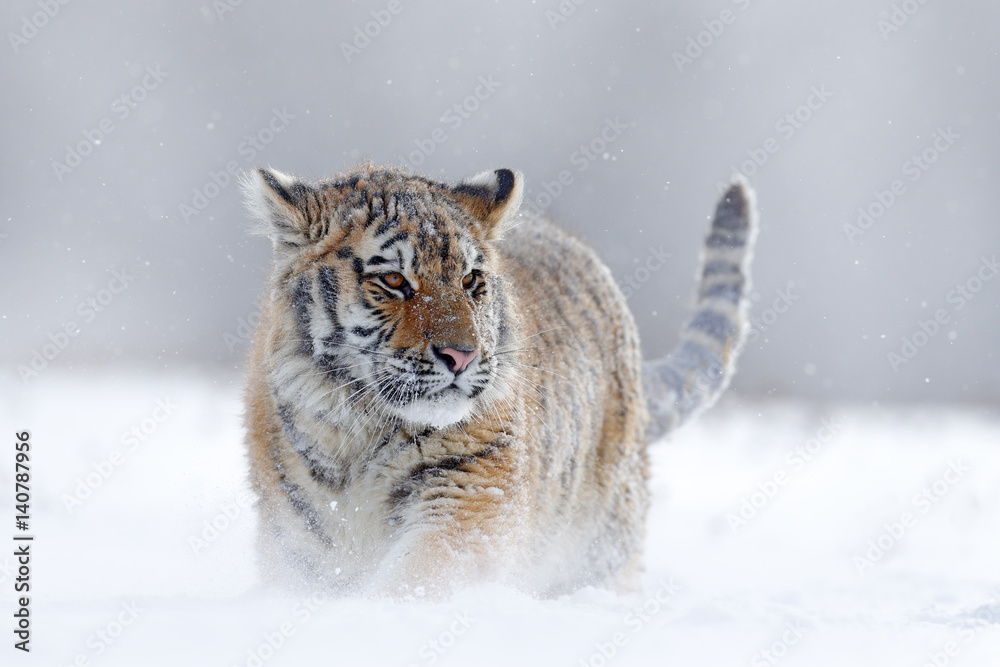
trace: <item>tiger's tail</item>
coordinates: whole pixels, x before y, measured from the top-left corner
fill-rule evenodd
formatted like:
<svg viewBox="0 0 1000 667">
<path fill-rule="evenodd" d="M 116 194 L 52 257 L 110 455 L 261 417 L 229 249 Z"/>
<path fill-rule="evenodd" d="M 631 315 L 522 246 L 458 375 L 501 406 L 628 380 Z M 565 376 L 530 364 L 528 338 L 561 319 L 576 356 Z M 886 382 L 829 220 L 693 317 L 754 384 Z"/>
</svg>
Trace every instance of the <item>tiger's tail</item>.
<svg viewBox="0 0 1000 667">
<path fill-rule="evenodd" d="M 735 370 L 735 362 L 743 347 L 749 329 L 747 320 L 750 303 L 750 262 L 758 229 L 753 191 L 743 178 L 733 182 L 718 203 L 703 252 L 694 315 L 682 328 L 679 343 L 666 357 L 645 362 L 643 366 L 643 382 L 652 419 L 649 430 L 650 439 L 657 439 L 713 405 L 728 385 Z"/>
</svg>

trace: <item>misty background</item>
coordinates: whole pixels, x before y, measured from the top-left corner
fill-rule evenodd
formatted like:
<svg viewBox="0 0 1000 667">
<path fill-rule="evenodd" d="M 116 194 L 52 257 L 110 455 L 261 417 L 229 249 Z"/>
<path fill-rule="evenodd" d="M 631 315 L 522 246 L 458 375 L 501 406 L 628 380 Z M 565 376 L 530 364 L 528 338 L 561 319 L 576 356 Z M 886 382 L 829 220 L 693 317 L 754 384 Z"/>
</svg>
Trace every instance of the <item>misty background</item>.
<svg viewBox="0 0 1000 667">
<path fill-rule="evenodd" d="M 246 334 L 269 268 L 270 242 L 250 235 L 234 173 L 265 165 L 311 178 L 326 178 L 366 160 L 408 165 L 416 172 L 450 182 L 503 165 L 525 173 L 528 201 L 592 244 L 630 295 L 648 357 L 667 352 L 688 312 L 702 239 L 722 183 L 742 169 L 757 192 L 761 231 L 753 267 L 756 331 L 741 360 L 733 388 L 739 393 L 885 402 L 904 400 L 965 401 L 994 406 L 1000 397 L 1000 278 L 990 262 L 1000 250 L 998 163 L 1000 72 L 996 41 L 1000 5 L 992 2 L 849 2 L 814 5 L 790 0 L 640 1 L 370 2 L 69 2 L 7 1 L 3 8 L 0 251 L 2 370 L 12 391 L 53 367 L 80 373 L 108 369 L 124 378 L 134 369 L 223 374 L 238 383 L 247 350 Z"/>
</svg>

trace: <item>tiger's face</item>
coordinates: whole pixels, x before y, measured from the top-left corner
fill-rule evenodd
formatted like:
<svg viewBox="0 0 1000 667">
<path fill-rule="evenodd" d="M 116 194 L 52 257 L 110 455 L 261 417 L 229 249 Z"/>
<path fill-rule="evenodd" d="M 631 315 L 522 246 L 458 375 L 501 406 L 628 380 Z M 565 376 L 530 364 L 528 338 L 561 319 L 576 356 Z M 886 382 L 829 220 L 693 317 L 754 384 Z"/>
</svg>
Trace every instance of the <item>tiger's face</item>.
<svg viewBox="0 0 1000 667">
<path fill-rule="evenodd" d="M 251 207 L 269 224 L 276 251 L 276 276 L 284 307 L 296 333 L 288 343 L 304 356 L 328 386 L 330 399 L 354 410 L 364 405 L 372 420 L 392 418 L 419 427 L 446 428 L 487 407 L 492 391 L 509 377 L 514 330 L 495 246 L 503 227 L 520 205 L 521 178 L 508 170 L 491 171 L 452 187 L 392 170 L 368 166 L 337 180 L 311 185 L 272 171 L 260 171 L 251 187 Z"/>
</svg>

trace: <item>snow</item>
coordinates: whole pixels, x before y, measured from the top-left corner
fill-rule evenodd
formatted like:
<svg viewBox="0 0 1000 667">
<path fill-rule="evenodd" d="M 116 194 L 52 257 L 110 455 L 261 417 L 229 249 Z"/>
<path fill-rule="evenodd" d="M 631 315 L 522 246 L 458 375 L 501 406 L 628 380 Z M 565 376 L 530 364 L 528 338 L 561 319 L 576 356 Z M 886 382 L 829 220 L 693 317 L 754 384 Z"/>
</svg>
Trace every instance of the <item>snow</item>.
<svg viewBox="0 0 1000 667">
<path fill-rule="evenodd" d="M 3 424 L 32 431 L 32 653 L 27 657 L 3 647 L 3 664 L 48 665 L 568 665 L 923 665 L 927 664 L 996 665 L 1000 645 L 1000 419 L 976 407 L 854 405 L 742 400 L 733 394 L 652 452 L 653 488 L 643 590 L 627 596 L 589 588 L 555 600 L 540 600 L 489 584 L 471 588 L 445 603 L 425 604 L 275 595 L 259 589 L 253 562 L 254 521 L 243 470 L 239 384 L 191 372 L 165 376 L 63 374 L 51 368 L 0 406 Z M 0 572 L 5 635 L 10 638 L 13 559 L 4 547 Z M 886 554 L 859 574 L 857 562 L 881 536 Z M 96 488 L 70 511 L 64 501 L 90 474 Z M 735 533 L 730 523 L 745 498 L 760 507 Z M 0 488 L 11 489 L 11 466 L 0 465 Z"/>
</svg>

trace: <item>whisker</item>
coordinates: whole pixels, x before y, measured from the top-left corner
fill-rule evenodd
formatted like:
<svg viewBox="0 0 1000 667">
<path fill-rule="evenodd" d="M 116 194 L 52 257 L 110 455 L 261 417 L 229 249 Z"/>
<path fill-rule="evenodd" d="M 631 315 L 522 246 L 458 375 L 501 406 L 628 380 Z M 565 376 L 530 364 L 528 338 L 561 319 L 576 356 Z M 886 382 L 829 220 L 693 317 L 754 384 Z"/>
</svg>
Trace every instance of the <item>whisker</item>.
<svg viewBox="0 0 1000 667">
<path fill-rule="evenodd" d="M 538 366 L 531 365 L 518 362 L 510 362 L 514 365 L 525 368 L 529 368 L 540 371 L 549 373 L 556 376 L 567 382 L 570 382 L 570 380 L 564 376 L 560 374 L 545 368 Z"/>
<path fill-rule="evenodd" d="M 516 342 L 522 343 L 535 337 L 554 331 L 568 327 L 569 326 L 564 324 L 559 326 L 544 330 L 528 336 L 521 339 Z M 502 351 L 496 353 L 498 353 L 506 351 L 507 350 Z"/>
</svg>

